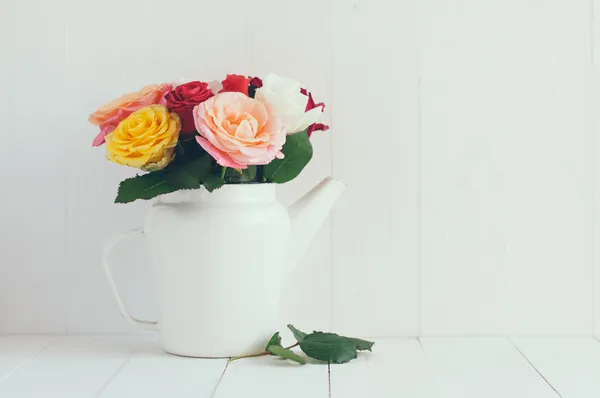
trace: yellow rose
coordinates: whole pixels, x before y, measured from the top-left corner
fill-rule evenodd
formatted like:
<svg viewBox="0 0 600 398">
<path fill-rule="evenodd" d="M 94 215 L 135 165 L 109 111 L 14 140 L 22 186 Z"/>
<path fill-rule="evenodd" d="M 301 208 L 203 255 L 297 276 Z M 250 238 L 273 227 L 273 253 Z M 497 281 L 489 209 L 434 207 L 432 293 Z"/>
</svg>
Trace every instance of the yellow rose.
<svg viewBox="0 0 600 398">
<path fill-rule="evenodd" d="M 166 107 L 159 105 L 151 105 L 134 112 L 125 119 L 121 121 L 113 132 L 106 136 L 107 159 L 122 165 L 126 165 L 148 171 L 154 171 L 163 169 L 171 162 L 174 156 L 174 148 L 177 143 L 181 126 L 180 117 L 175 113 L 169 113 Z"/>
</svg>

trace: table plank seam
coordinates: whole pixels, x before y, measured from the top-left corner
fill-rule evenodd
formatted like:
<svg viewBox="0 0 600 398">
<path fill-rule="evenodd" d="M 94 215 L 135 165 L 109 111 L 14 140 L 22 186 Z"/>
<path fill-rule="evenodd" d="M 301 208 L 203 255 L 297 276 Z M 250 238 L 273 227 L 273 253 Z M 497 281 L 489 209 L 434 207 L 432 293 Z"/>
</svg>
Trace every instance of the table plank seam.
<svg viewBox="0 0 600 398">
<path fill-rule="evenodd" d="M 0 378 L 0 383 L 4 382 L 6 380 L 12 375 L 30 363 L 36 359 L 50 347 L 56 340 L 53 341 L 48 343 L 36 353 L 30 357 L 25 360 L 18 366 L 5 375 L 4 377 Z M 56 339 L 59 340 L 61 339 Z"/>
<path fill-rule="evenodd" d="M 126 360 L 105 384 L 97 394 L 94 398 L 99 398 L 102 394 L 113 382 L 116 378 L 125 368 L 129 366 L 131 360 L 141 349 L 144 343 L 138 342 L 135 344 L 135 348 L 132 349 L 128 356 Z"/>
<path fill-rule="evenodd" d="M 116 370 L 112 376 L 104 385 L 100 390 L 95 396 L 95 398 L 99 398 L 102 394 L 109 386 L 117 376 L 120 373 L 129 365 L 130 361 L 133 356 L 133 352 L 126 361 Z"/>
<path fill-rule="evenodd" d="M 418 343 L 422 353 L 427 357 L 426 352 L 422 343 L 421 338 L 423 336 L 417 336 L 416 339 Z"/>
<path fill-rule="evenodd" d="M 226 363 L 222 373 L 210 397 L 210 398 L 214 398 L 216 395 L 219 387 L 225 375 L 230 363 L 229 360 Z"/>
<path fill-rule="evenodd" d="M 328 398 L 332 398 L 331 378 L 331 364 L 329 363 L 327 364 L 328 370 Z"/>
<path fill-rule="evenodd" d="M 563 397 L 559 392 L 549 381 L 537 368 L 525 355 L 514 342 L 511 338 L 508 338 L 509 341 L 513 346 L 519 353 L 536 372 L 547 384 L 555 393 L 558 397 L 563 398 Z"/>
</svg>

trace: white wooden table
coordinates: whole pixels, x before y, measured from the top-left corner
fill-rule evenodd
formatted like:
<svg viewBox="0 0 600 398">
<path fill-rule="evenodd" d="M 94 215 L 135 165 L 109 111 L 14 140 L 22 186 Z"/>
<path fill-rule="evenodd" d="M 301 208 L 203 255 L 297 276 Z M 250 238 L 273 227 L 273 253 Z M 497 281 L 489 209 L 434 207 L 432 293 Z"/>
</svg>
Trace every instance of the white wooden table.
<svg viewBox="0 0 600 398">
<path fill-rule="evenodd" d="M 600 398 L 600 341 L 593 338 L 462 338 L 377 339 L 373 354 L 362 354 L 357 361 L 342 365 L 312 365 L 300 366 L 269 357 L 242 360 L 229 364 L 224 360 L 203 360 L 175 357 L 163 353 L 152 339 L 136 337 L 94 337 L 0 336 L 0 398 L 85 398 L 90 397 L 113 398 L 173 398 L 186 397 L 247 398 L 292 397 L 313 398 L 385 398 L 453 397 L 460 398 L 557 398 Z"/>
</svg>

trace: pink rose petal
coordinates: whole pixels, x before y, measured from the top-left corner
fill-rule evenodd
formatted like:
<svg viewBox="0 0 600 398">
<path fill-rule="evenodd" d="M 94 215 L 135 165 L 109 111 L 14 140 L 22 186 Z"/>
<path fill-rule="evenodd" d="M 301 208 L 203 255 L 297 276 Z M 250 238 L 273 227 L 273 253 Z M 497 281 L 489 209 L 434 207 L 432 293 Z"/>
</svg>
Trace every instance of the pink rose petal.
<svg viewBox="0 0 600 398">
<path fill-rule="evenodd" d="M 94 139 L 92 145 L 94 147 L 99 146 L 105 143 L 105 136 L 104 132 L 101 131 Z"/>
<path fill-rule="evenodd" d="M 246 165 L 242 165 L 237 163 L 223 152 L 218 149 L 214 146 L 207 140 L 203 137 L 197 136 L 196 139 L 200 146 L 214 158 L 220 166 L 235 168 L 240 169 L 246 169 L 247 167 Z"/>
</svg>

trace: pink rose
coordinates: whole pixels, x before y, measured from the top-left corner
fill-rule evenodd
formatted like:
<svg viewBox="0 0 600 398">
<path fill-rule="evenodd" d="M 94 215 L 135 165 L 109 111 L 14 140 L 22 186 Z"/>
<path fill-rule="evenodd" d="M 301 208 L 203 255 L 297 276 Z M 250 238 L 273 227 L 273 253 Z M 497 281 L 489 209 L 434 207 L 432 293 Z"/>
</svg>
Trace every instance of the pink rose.
<svg viewBox="0 0 600 398">
<path fill-rule="evenodd" d="M 126 118 L 132 113 L 147 106 L 157 104 L 166 105 L 164 98 L 165 94 L 172 90 L 172 84 L 163 84 L 159 85 L 149 85 L 136 92 L 126 94 L 101 107 L 89 116 L 89 122 L 100 127 L 100 132 L 93 141 L 93 146 L 97 146 L 102 145 L 105 141 L 104 137 L 114 131 L 119 123 Z"/>
<path fill-rule="evenodd" d="M 240 169 L 245 169 L 249 165 L 262 165 L 270 163 L 275 158 L 283 158 L 282 147 L 286 139 L 286 133 L 280 118 L 272 112 L 269 106 L 238 92 L 227 92 L 218 94 L 195 107 L 193 113 L 196 127 L 201 136 L 196 137 L 199 144 L 222 166 Z"/>
</svg>

